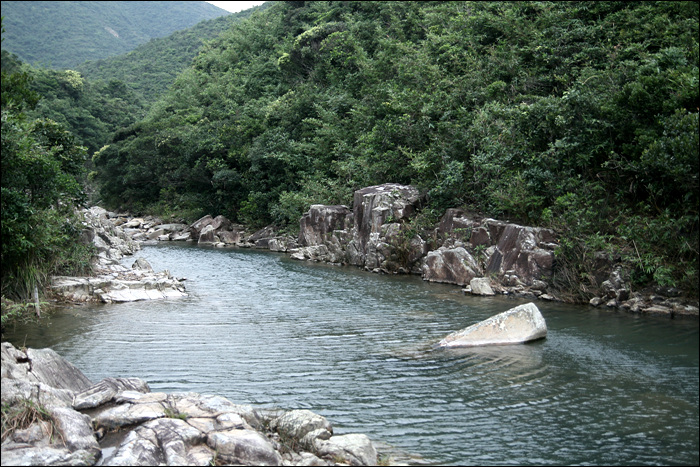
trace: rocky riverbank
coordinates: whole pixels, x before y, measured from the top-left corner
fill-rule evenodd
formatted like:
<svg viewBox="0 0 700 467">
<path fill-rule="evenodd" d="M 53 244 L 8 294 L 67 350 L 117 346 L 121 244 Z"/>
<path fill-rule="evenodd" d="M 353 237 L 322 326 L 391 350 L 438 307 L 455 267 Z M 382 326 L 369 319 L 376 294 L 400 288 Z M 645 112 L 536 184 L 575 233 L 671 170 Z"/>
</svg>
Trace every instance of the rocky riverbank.
<svg viewBox="0 0 700 467">
<path fill-rule="evenodd" d="M 9 343 L 2 343 L 2 465 L 319 465 L 377 465 L 379 460 L 374 443 L 364 434 L 335 435 L 331 423 L 323 417 L 308 410 L 259 410 L 247 405 L 236 404 L 222 397 L 195 393 L 173 393 L 151 392 L 146 382 L 137 378 L 107 378 L 93 384 L 82 372 L 51 349 L 17 349 Z M 390 464 L 390 459 L 382 457 L 382 463 Z"/>
<path fill-rule="evenodd" d="M 555 231 L 482 217 L 457 209 L 448 209 L 434 228 L 415 228 L 413 223 L 422 206 L 423 199 L 415 187 L 396 184 L 384 184 L 355 191 L 352 209 L 339 205 L 313 205 L 301 219 L 299 237 L 280 235 L 273 225 L 254 232 L 221 216 L 206 216 L 189 225 L 182 223 L 165 223 L 155 218 L 137 218 L 93 208 L 88 211 L 90 216 L 97 216 L 103 229 L 113 229 L 118 234 L 93 236 L 102 243 L 95 243 L 103 258 L 114 263 L 112 255 L 133 252 L 131 244 L 184 241 L 217 247 L 257 248 L 289 253 L 292 259 L 353 265 L 372 272 L 393 274 L 408 273 L 421 275 L 424 280 L 458 285 L 467 293 L 478 295 L 501 294 L 531 299 L 561 300 L 552 282 L 558 270 L 555 252 L 559 245 Z M 678 290 L 664 288 L 643 292 L 633 290 L 621 264 L 601 253 L 597 258 L 592 279 L 598 294 L 590 299 L 590 306 L 615 308 L 635 313 L 669 316 L 698 316 L 698 301 L 683 298 Z M 81 285 L 81 294 L 101 301 L 117 301 L 130 294 L 95 293 L 105 289 L 98 284 Z M 182 282 L 165 283 L 156 281 L 148 290 L 185 292 Z M 101 267 L 112 268 L 109 273 L 114 274 L 117 263 Z M 132 294 L 136 299 L 149 298 L 143 294 Z M 117 285 L 123 290 L 137 284 Z M 73 292 L 59 292 L 67 297 Z M 139 274 L 133 270 L 121 273 Z M 117 241 L 110 244 L 108 238 Z"/>
<path fill-rule="evenodd" d="M 107 211 L 98 207 L 93 207 L 82 212 L 84 228 L 82 234 L 82 241 L 93 244 L 97 253 L 94 259 L 93 267 L 94 275 L 89 277 L 57 276 L 52 278 L 51 290 L 54 295 L 72 302 L 101 301 L 106 303 L 181 297 L 186 296 L 183 279 L 174 278 L 167 270 L 155 273 L 149 263 L 142 259 L 135 261 L 130 269 L 121 264 L 122 258 L 133 254 L 140 249 L 140 244 L 112 221 Z"/>
</svg>

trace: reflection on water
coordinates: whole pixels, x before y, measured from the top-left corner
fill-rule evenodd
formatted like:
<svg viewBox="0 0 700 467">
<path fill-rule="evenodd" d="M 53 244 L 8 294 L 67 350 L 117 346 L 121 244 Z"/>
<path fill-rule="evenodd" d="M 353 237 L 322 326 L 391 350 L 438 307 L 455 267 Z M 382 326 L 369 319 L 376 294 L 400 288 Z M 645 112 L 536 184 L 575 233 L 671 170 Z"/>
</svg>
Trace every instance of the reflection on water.
<svg viewBox="0 0 700 467">
<path fill-rule="evenodd" d="M 455 287 L 426 283 L 415 277 L 379 276 L 351 268 L 295 262 L 282 255 L 246 250 L 226 250 L 166 245 L 146 248 L 140 252 L 157 270 L 168 269 L 176 276 L 186 276 L 190 296 L 184 299 L 69 308 L 51 318 L 47 327 L 17 329 L 6 337 L 17 345 L 54 348 L 95 381 L 108 376 L 136 376 L 147 380 L 153 391 L 192 391 L 224 395 L 233 401 L 268 407 L 307 408 L 328 417 L 338 433 L 361 432 L 440 464 L 467 465 L 540 464 L 561 465 L 698 464 L 698 322 L 642 317 L 612 311 L 537 302 L 548 324 L 548 338 L 524 345 L 461 349 L 434 349 L 433 345 L 448 334 L 524 302 L 500 297 L 468 297 Z"/>
</svg>

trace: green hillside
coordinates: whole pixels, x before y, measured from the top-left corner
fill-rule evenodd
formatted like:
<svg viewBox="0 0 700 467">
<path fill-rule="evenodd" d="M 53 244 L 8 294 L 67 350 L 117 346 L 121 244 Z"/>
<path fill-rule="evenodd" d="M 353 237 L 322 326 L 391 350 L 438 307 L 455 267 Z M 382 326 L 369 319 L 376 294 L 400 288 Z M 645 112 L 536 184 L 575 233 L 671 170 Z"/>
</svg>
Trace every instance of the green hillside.
<svg viewBox="0 0 700 467">
<path fill-rule="evenodd" d="M 214 212 L 258 226 L 272 222 L 293 227 L 311 203 L 349 204 L 353 189 L 386 182 L 415 183 L 429 196 L 424 218 L 433 220 L 447 208 L 461 206 L 487 215 L 555 228 L 563 237 L 559 259 L 573 287 L 587 283 L 586 265 L 597 251 L 607 251 L 631 263 L 638 283 L 681 284 L 697 291 L 698 263 L 698 4 L 690 2 L 282 2 L 240 23 L 209 44 L 143 121 L 115 133 L 112 144 L 94 156 L 104 201 L 124 208 L 186 213 L 191 216 Z"/>
<path fill-rule="evenodd" d="M 214 38 L 237 22 L 248 18 L 254 11 L 263 10 L 271 6 L 271 1 L 266 4 L 237 13 L 201 22 L 187 29 L 175 32 L 166 37 L 153 39 L 122 55 L 83 63 L 74 68 L 90 81 L 101 80 L 108 81 L 116 79 L 123 82 L 146 102 L 151 102 L 166 90 L 168 86 L 174 82 L 176 76 L 189 65 L 203 43 Z"/>
<path fill-rule="evenodd" d="M 203 1 L 1 1 L 4 28 L 6 29 L 2 48 L 15 54 L 24 62 L 54 68 L 70 68 L 89 60 L 96 60 L 125 53 L 153 38 L 165 37 L 175 31 L 188 28 L 203 20 L 212 19 L 229 13 Z"/>
<path fill-rule="evenodd" d="M 132 74 L 148 71 L 159 77 L 170 50 L 186 50 L 192 38 L 126 60 L 133 68 L 119 66 L 94 82 L 73 71 L 37 70 L 19 63 L 3 49 L 3 259 L 12 257 L 21 273 L 25 258 L 33 258 L 30 266 L 48 264 L 57 247 L 40 250 L 33 244 L 37 222 L 54 220 L 52 206 L 81 200 L 77 182 L 85 182 L 77 163 L 88 153 L 78 143 L 93 152 L 90 179 L 99 187 L 99 202 L 106 207 L 194 220 L 204 214 L 221 214 L 254 227 L 274 223 L 291 232 L 310 204 L 351 204 L 354 189 L 389 182 L 415 184 L 427 197 L 421 213 L 402 229 L 406 235 L 429 232 L 446 208 L 461 207 L 485 216 L 552 228 L 559 234 L 555 285 L 585 300 L 599 254 L 625 265 L 636 288 L 657 285 L 698 293 L 700 175 L 699 132 L 699 6 L 693 2 L 278 2 L 230 26 L 208 43 L 153 105 L 146 105 L 135 90 L 150 98 L 158 92 Z M 56 181 L 52 184 L 36 183 L 47 173 Z M 30 218 L 37 201 L 43 218 Z M 46 97 L 38 105 L 32 90 Z M 150 70 L 145 57 L 154 56 Z"/>
</svg>

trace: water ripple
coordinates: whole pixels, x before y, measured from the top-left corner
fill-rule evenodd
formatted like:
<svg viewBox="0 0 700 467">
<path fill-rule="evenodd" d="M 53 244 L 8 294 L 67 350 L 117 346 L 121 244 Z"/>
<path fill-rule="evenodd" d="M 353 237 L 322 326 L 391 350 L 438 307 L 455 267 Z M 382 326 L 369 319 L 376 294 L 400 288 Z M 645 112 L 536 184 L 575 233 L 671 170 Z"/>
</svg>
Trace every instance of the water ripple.
<svg viewBox="0 0 700 467">
<path fill-rule="evenodd" d="M 548 338 L 531 344 L 467 349 L 434 349 L 432 345 L 446 335 L 523 302 L 498 297 L 484 298 L 463 296 L 456 287 L 425 283 L 416 277 L 380 276 L 350 268 L 295 262 L 282 255 L 246 250 L 167 246 L 145 248 L 141 253 L 157 270 L 168 269 L 176 276 L 186 276 L 190 296 L 184 299 L 77 308 L 53 318 L 50 326 L 35 333 L 21 328 L 7 338 L 23 345 L 54 348 L 96 381 L 106 376 L 136 376 L 147 380 L 153 391 L 192 391 L 224 395 L 233 401 L 266 407 L 307 408 L 328 417 L 338 433 L 361 432 L 442 465 L 619 465 L 698 464 L 698 323 L 643 318 L 595 309 L 538 302 L 549 327 Z"/>
</svg>

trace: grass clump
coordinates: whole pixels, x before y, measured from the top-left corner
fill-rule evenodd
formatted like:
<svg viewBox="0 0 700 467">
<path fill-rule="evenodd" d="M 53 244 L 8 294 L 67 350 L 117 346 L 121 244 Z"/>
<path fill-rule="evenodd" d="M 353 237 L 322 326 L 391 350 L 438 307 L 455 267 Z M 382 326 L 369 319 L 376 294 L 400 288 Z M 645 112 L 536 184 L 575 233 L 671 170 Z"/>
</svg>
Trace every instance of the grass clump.
<svg viewBox="0 0 700 467">
<path fill-rule="evenodd" d="M 14 403 L 2 404 L 1 414 L 2 426 L 1 439 L 3 443 L 16 432 L 20 430 L 25 430 L 35 423 L 39 423 L 43 428 L 48 430 L 47 434 L 52 444 L 59 439 L 61 443 L 65 444 L 64 438 L 47 409 L 41 405 L 27 399 L 22 399 Z"/>
</svg>

